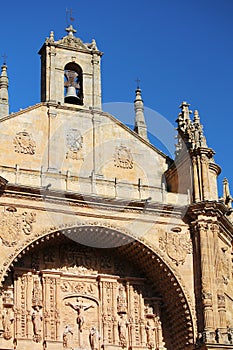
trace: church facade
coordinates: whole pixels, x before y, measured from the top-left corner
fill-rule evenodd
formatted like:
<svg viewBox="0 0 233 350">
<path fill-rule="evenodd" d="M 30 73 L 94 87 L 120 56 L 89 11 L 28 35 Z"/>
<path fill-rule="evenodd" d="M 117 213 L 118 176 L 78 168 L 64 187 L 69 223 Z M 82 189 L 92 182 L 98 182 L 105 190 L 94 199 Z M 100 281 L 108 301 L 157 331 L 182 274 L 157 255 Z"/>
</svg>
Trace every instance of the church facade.
<svg viewBox="0 0 233 350">
<path fill-rule="evenodd" d="M 133 131 L 110 114 L 102 110 L 101 97 L 101 53 L 94 40 L 86 45 L 76 36 L 73 26 L 68 26 L 66 36 L 56 41 L 52 31 L 39 51 L 41 58 L 41 102 L 18 112 L 9 114 L 7 66 L 3 64 L 0 79 L 0 187 L 1 191 L 0 204 L 0 350 L 7 350 L 72 350 L 129 349 L 146 350 L 233 349 L 233 296 L 232 255 L 233 223 L 229 186 L 225 178 L 222 199 L 218 193 L 217 178 L 221 170 L 214 160 L 214 151 L 207 146 L 198 111 L 191 112 L 187 102 L 182 102 L 177 120 L 177 149 L 173 160 L 149 142 L 140 88 L 137 88 L 134 104 L 135 124 Z"/>
</svg>

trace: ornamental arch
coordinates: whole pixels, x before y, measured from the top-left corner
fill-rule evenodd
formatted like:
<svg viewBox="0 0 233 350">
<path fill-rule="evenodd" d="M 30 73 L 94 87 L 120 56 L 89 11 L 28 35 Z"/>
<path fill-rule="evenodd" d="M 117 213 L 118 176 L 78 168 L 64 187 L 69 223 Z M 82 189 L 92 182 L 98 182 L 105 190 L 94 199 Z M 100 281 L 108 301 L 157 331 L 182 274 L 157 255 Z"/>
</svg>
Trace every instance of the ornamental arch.
<svg viewBox="0 0 233 350">
<path fill-rule="evenodd" d="M 8 270 L 8 275 L 2 283 L 2 316 L 8 323 L 9 327 L 3 329 L 4 333 L 3 342 L 9 342 L 15 343 L 16 349 L 29 346 L 34 342 L 35 348 L 42 349 L 65 349 L 78 348 L 89 349 L 100 348 L 113 349 L 117 348 L 128 349 L 164 349 L 171 350 L 188 349 L 193 342 L 194 332 L 193 317 L 190 302 L 178 278 L 159 255 L 144 243 L 116 230 L 102 226 L 88 226 L 83 225 L 54 231 L 36 239 L 15 255 Z M 87 235 L 90 241 L 95 242 L 94 246 L 83 245 Z M 14 317 L 9 316 L 13 313 Z"/>
</svg>

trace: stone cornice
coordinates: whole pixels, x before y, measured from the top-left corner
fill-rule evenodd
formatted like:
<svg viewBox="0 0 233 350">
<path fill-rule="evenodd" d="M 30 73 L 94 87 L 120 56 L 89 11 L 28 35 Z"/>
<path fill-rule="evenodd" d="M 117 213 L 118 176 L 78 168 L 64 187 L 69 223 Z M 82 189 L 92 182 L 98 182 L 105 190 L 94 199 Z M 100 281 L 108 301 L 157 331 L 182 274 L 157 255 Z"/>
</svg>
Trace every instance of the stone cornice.
<svg viewBox="0 0 233 350">
<path fill-rule="evenodd" d="M 156 213 L 163 216 L 182 217 L 187 208 L 186 206 L 182 206 L 159 203 L 159 202 L 145 202 L 145 200 L 137 200 L 121 198 L 111 198 L 102 196 L 78 193 L 76 192 L 47 189 L 44 187 L 35 187 L 8 183 L 2 191 L 1 194 L 1 198 L 8 197 L 12 197 L 32 200 L 33 201 L 44 201 L 46 198 L 46 203 L 52 203 L 69 205 L 79 207 L 100 208 L 108 211 L 111 210 L 123 212 L 141 213 L 154 215 Z"/>
<path fill-rule="evenodd" d="M 230 239 L 233 239 L 233 225 L 227 217 L 229 210 L 223 203 L 215 201 L 204 201 L 199 203 L 195 203 L 189 206 L 189 208 L 187 212 L 187 216 L 191 222 L 192 221 L 198 220 L 199 215 L 201 217 L 205 216 L 207 221 L 212 219 L 210 218 L 216 218 L 222 230 L 227 234 Z"/>
</svg>

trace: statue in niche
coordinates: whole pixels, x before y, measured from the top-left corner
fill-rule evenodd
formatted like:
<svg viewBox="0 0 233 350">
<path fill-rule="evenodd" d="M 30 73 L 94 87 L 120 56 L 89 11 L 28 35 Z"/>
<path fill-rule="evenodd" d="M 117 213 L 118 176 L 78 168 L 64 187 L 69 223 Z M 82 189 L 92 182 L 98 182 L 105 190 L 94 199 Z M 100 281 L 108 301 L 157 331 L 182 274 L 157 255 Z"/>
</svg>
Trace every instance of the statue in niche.
<svg viewBox="0 0 233 350">
<path fill-rule="evenodd" d="M 126 295 L 124 287 L 121 285 L 119 288 L 119 294 L 117 298 L 117 309 L 118 313 L 126 313 L 127 311 L 127 306 Z"/>
<path fill-rule="evenodd" d="M 40 281 L 37 279 L 34 280 L 34 285 L 32 293 L 32 304 L 35 308 L 35 306 L 40 306 L 41 308 L 42 304 L 42 293 L 40 287 Z"/>
<path fill-rule="evenodd" d="M 155 328 L 155 327 L 150 324 L 149 319 L 146 324 L 146 334 L 147 344 L 146 344 L 149 349 L 155 348 L 154 347 L 154 340 L 155 334 L 154 336 Z"/>
<path fill-rule="evenodd" d="M 119 338 L 120 344 L 123 348 L 127 346 L 127 330 L 129 323 L 125 318 L 125 315 L 123 314 L 121 314 L 118 323 L 118 328 Z"/>
<path fill-rule="evenodd" d="M 14 319 L 13 312 L 11 308 L 7 308 L 2 316 L 3 334 L 4 339 L 9 340 L 13 337 L 13 323 Z"/>
<path fill-rule="evenodd" d="M 161 321 L 159 316 L 157 315 L 155 318 L 155 339 L 156 345 L 157 347 L 162 346 L 160 345 L 165 343 L 163 343 L 162 328 Z"/>
<path fill-rule="evenodd" d="M 67 349 L 72 349 L 73 332 L 71 327 L 68 325 L 67 324 L 63 333 L 63 347 Z"/>
<path fill-rule="evenodd" d="M 77 321 L 78 327 L 80 332 L 82 332 L 84 322 L 85 322 L 84 316 L 84 312 L 91 308 L 95 307 L 92 305 L 87 306 L 83 305 L 83 301 L 81 300 L 79 301 L 78 297 L 77 299 L 77 304 L 74 305 L 69 302 L 66 302 L 65 305 L 70 306 L 77 312 Z"/>
<path fill-rule="evenodd" d="M 90 330 L 89 338 L 91 349 L 92 350 L 97 350 L 99 349 L 99 345 L 100 337 L 98 330 L 97 331 L 96 327 L 92 327 Z"/>
<path fill-rule="evenodd" d="M 42 339 L 41 333 L 42 331 L 42 318 L 43 320 L 41 309 L 38 305 L 36 306 L 34 306 L 34 310 L 32 314 L 33 331 L 34 335 L 33 336 L 33 340 L 36 342 L 40 342 Z"/>
</svg>

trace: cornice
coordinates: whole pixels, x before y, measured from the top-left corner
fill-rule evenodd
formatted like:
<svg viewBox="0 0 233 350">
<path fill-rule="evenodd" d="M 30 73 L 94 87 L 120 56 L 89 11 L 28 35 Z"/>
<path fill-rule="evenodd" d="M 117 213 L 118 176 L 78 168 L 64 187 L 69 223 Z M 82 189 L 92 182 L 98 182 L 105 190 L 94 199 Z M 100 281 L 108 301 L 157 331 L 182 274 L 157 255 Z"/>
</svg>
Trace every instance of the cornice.
<svg viewBox="0 0 233 350">
<path fill-rule="evenodd" d="M 229 212 L 229 208 L 226 207 L 222 202 L 214 201 L 202 201 L 204 202 L 195 203 L 191 204 L 188 209 L 187 213 L 187 217 L 188 217 L 190 221 L 196 221 L 201 216 L 205 216 L 207 222 L 208 221 L 212 219 L 210 218 L 216 218 L 221 228 L 228 236 L 232 241 L 233 237 L 233 225 L 231 221 L 229 220 L 227 216 Z"/>
<path fill-rule="evenodd" d="M 145 200 L 136 200 L 121 198 L 111 198 L 102 196 L 86 194 L 69 191 L 64 191 L 48 189 L 44 187 L 35 187 L 8 183 L 2 191 L 1 194 L 1 198 L 7 197 L 11 197 L 40 202 L 46 201 L 46 203 L 50 203 L 63 204 L 75 207 L 83 207 L 117 211 L 122 212 L 142 213 L 146 215 L 150 214 L 152 215 L 159 214 L 160 216 L 183 217 L 184 213 L 187 209 L 187 206 L 182 206 L 159 203 L 160 202 L 148 202 Z"/>
</svg>

